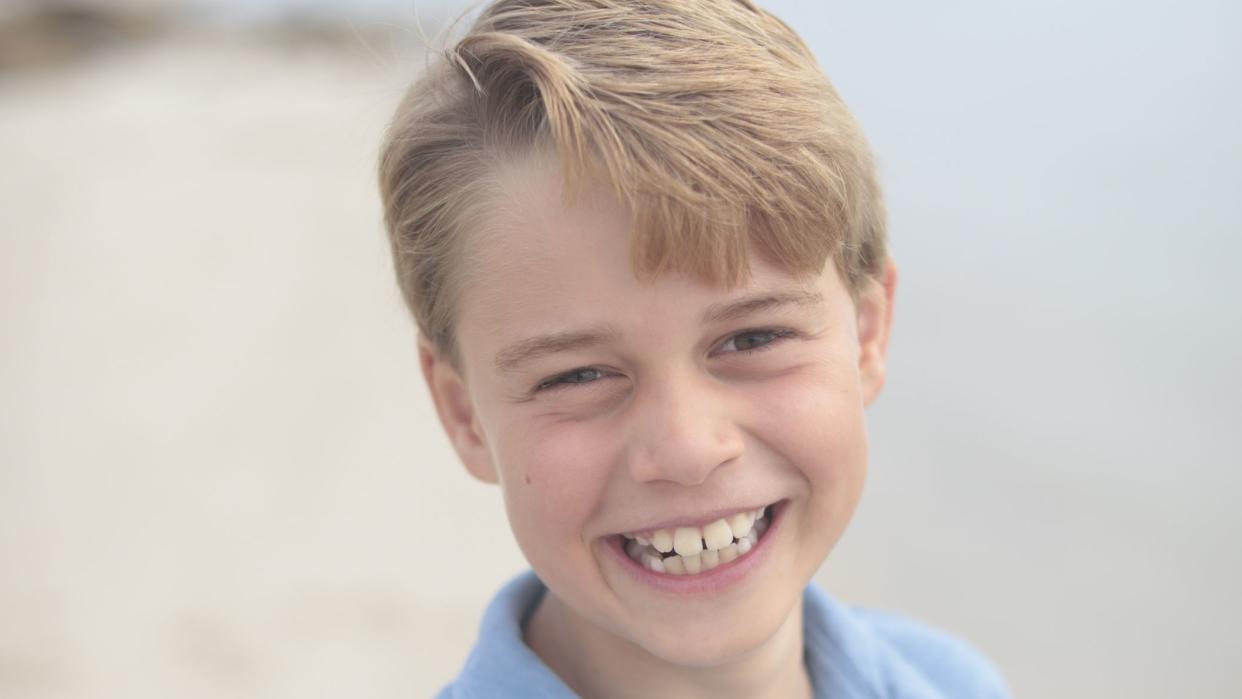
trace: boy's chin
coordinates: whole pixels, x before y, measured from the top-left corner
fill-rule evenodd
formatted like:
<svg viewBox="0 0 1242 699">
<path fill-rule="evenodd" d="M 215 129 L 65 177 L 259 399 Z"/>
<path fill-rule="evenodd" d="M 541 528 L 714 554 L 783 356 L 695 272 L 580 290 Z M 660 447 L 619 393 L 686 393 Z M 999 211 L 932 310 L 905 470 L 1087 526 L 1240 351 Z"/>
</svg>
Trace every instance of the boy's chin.
<svg viewBox="0 0 1242 699">
<path fill-rule="evenodd" d="M 630 639 L 652 655 L 670 664 L 690 668 L 710 668 L 722 666 L 741 660 L 759 651 L 776 636 L 780 630 L 787 627 L 791 615 L 800 613 L 800 607 L 796 605 L 783 613 L 773 605 L 768 609 L 760 610 L 736 621 L 718 617 L 704 622 L 677 623 L 666 619 L 654 626 L 637 630 L 639 637 Z"/>
</svg>

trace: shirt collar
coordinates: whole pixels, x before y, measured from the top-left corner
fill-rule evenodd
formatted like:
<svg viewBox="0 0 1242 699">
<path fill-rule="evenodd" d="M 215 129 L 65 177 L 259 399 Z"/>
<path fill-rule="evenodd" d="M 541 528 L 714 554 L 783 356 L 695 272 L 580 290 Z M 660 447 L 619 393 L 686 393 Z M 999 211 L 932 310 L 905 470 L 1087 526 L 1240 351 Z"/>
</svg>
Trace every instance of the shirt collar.
<svg viewBox="0 0 1242 699">
<path fill-rule="evenodd" d="M 464 699 L 489 699 L 493 697 L 545 697 L 551 699 L 572 699 L 577 697 L 524 642 L 522 629 L 546 591 L 544 584 L 529 570 L 507 583 L 488 606 L 480 626 L 479 640 L 454 684 L 452 696 Z M 837 699 L 878 699 L 886 695 L 874 636 L 861 626 L 848 609 L 812 583 L 805 588 L 803 598 L 804 659 L 817 697 Z"/>
</svg>

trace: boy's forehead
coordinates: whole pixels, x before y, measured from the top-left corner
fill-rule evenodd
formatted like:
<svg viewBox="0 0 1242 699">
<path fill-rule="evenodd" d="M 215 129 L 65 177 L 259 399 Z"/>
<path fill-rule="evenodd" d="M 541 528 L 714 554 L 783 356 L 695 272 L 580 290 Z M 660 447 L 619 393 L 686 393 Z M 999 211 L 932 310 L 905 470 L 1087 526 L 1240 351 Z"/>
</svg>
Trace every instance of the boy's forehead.
<svg viewBox="0 0 1242 699">
<path fill-rule="evenodd" d="M 630 263 L 630 249 L 636 212 L 606 179 L 588 174 L 573 182 L 567 182 L 560 165 L 553 156 L 533 154 L 505 159 L 496 169 L 492 187 L 482 206 L 483 213 L 478 226 L 466 237 L 463 259 L 489 259 L 493 264 L 538 263 L 545 257 L 559 257 L 562 250 L 575 250 L 588 244 L 593 251 L 605 244 L 612 261 L 633 273 L 638 270 Z M 760 251 L 751 249 L 752 264 L 768 261 Z M 677 235 L 676 231 L 657 231 L 657 235 Z"/>
<path fill-rule="evenodd" d="M 604 181 L 582 180 L 568 198 L 559 166 L 551 159 L 512 162 L 496 172 L 497 190 L 479 229 L 463 252 L 464 282 L 457 306 L 458 341 L 464 346 L 481 343 L 492 356 L 487 363 L 506 369 L 549 348 L 579 347 L 620 336 L 630 337 L 674 319 L 676 324 L 706 326 L 744 317 L 764 310 L 806 308 L 823 304 L 840 284 L 824 277 L 835 273 L 829 261 L 823 274 L 800 275 L 782 270 L 757 253 L 749 255 L 750 276 L 738 285 L 710 284 L 671 270 L 652 277 L 638 273 L 629 250 L 633 217 Z"/>
<path fill-rule="evenodd" d="M 644 276 L 631 252 L 636 210 L 623 201 L 615 188 L 604 178 L 587 173 L 575 181 L 569 183 L 556 156 L 539 150 L 504 159 L 496 169 L 492 195 L 483 207 L 485 211 L 481 224 L 467 244 L 466 258 L 487 259 L 497 265 L 543 264 L 545 257 L 563 257 L 559 252 L 576 249 L 587 243 L 593 250 L 606 245 L 612 267 L 624 270 L 632 276 Z M 747 246 L 747 260 L 752 270 L 758 265 L 781 272 L 766 253 L 752 244 Z M 817 274 L 794 274 L 789 277 L 812 282 Z M 656 234 L 677 235 L 674 230 Z M 718 288 L 729 290 L 728 284 L 719 284 Z"/>
<path fill-rule="evenodd" d="M 476 229 L 465 236 L 461 257 L 463 265 L 480 267 L 468 282 L 469 286 L 487 286 L 488 277 L 505 276 L 522 288 L 530 286 L 537 290 L 553 285 L 571 283 L 589 269 L 611 268 L 633 274 L 629 253 L 632 213 L 610 190 L 605 183 L 595 179 L 581 181 L 568 189 L 558 167 L 548 160 L 528 157 L 511 161 L 498 168 L 491 196 L 484 202 L 482 219 Z"/>
<path fill-rule="evenodd" d="M 608 213 L 629 213 L 604 179 L 586 173 L 572 181 L 568 179 L 562 165 L 554 154 L 539 149 L 504 157 L 496 168 L 496 200 L 491 210 L 492 216 L 519 216 L 529 218 L 545 214 L 570 210 L 601 209 Z"/>
<path fill-rule="evenodd" d="M 488 249 L 483 255 L 468 255 L 477 266 L 463 291 L 457 314 L 463 351 L 471 344 L 487 353 L 486 361 L 498 370 L 510 370 L 535 357 L 561 350 L 587 347 L 621 339 L 631 340 L 649 330 L 673 327 L 711 327 L 768 311 L 815 308 L 825 305 L 839 286 L 823 275 L 796 275 L 780 270 L 756 255 L 751 256 L 751 274 L 745 282 L 734 286 L 708 284 L 673 271 L 647 278 L 636 272 L 629 253 L 630 215 L 605 188 L 585 189 L 567 206 L 556 188 L 542 189 L 525 182 L 526 198 L 509 198 L 493 211 L 491 228 L 477 242 Z M 834 274 L 830 263 L 825 274 Z"/>
</svg>

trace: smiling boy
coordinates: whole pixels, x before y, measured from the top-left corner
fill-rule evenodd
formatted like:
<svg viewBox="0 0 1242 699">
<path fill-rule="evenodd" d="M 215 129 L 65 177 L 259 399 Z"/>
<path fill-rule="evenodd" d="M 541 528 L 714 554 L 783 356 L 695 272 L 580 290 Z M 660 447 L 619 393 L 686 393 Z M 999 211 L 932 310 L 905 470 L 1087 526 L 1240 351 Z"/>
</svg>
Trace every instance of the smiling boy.
<svg viewBox="0 0 1242 699">
<path fill-rule="evenodd" d="M 883 386 L 896 273 L 885 252 L 884 210 L 864 137 L 806 48 L 788 27 L 745 0 L 502 0 L 486 8 L 466 37 L 414 84 L 395 116 L 381 159 L 381 187 L 400 286 L 419 326 L 421 364 L 446 433 L 470 474 L 501 487 L 514 536 L 533 570 L 504 587 L 487 611 L 476 649 L 445 697 L 1007 697 L 993 668 L 962 642 L 901 618 L 846 607 L 809 582 L 847 526 L 861 494 L 868 457 L 864 410 Z"/>
</svg>

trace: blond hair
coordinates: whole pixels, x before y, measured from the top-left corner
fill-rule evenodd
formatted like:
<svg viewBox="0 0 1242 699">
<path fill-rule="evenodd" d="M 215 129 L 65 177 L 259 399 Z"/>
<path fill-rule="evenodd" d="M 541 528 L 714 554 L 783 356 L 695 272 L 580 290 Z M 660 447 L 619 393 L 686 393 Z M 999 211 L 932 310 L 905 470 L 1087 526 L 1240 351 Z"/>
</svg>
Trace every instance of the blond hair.
<svg viewBox="0 0 1242 699">
<path fill-rule="evenodd" d="M 441 352 L 456 356 L 453 315 L 465 234 L 477 224 L 497 166 L 532 150 L 547 150 L 558 156 L 566 181 L 572 184 L 588 176 L 602 178 L 633 213 L 631 249 L 634 270 L 645 278 L 676 270 L 712 284 L 733 285 L 746 281 L 750 248 L 792 274 L 817 274 L 831 257 L 852 294 L 880 275 L 885 263 L 885 213 L 869 150 L 859 128 L 799 37 L 784 23 L 745 0 L 498 0 L 487 8 L 464 37 L 414 83 L 399 106 L 383 145 L 379 171 L 385 217 L 400 288 L 421 330 Z"/>
</svg>

